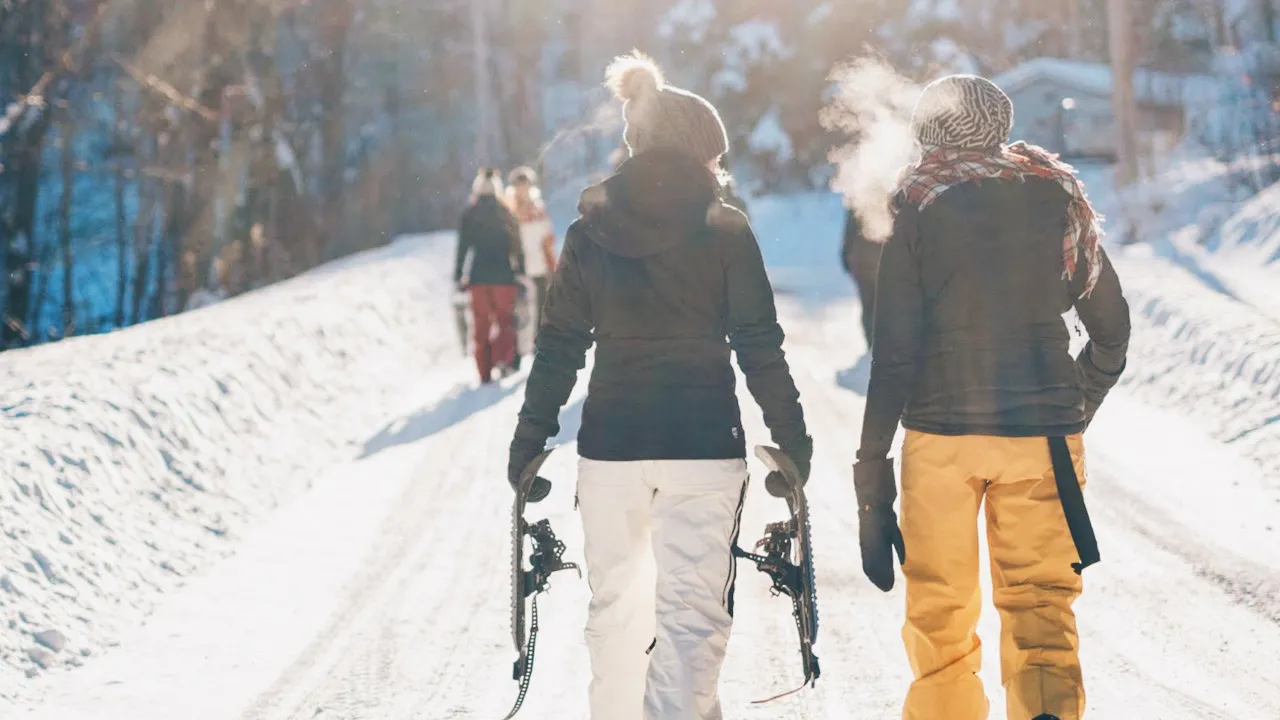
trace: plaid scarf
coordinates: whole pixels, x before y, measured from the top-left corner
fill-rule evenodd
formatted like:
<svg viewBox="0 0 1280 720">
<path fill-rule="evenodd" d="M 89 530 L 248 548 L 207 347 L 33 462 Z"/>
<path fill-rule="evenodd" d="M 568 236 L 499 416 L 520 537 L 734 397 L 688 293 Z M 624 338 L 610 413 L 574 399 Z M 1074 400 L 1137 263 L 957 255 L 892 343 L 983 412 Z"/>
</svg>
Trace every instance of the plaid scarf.
<svg viewBox="0 0 1280 720">
<path fill-rule="evenodd" d="M 1086 266 L 1086 282 L 1081 298 L 1088 297 L 1095 287 L 1101 272 L 1100 227 L 1101 216 L 1095 212 L 1073 168 L 1041 147 L 1020 142 L 990 150 L 971 150 L 927 145 L 920 161 L 905 168 L 896 195 L 921 211 L 952 186 L 984 179 L 1025 179 L 1028 175 L 1055 181 L 1072 197 L 1068 208 L 1066 232 L 1063 239 L 1064 278 L 1070 280 L 1077 270 L 1077 259 L 1082 247 Z"/>
<path fill-rule="evenodd" d="M 512 198 L 511 202 L 513 211 L 517 219 L 521 224 L 541 221 L 548 217 L 544 208 L 540 202 L 535 200 L 523 201 Z"/>
</svg>

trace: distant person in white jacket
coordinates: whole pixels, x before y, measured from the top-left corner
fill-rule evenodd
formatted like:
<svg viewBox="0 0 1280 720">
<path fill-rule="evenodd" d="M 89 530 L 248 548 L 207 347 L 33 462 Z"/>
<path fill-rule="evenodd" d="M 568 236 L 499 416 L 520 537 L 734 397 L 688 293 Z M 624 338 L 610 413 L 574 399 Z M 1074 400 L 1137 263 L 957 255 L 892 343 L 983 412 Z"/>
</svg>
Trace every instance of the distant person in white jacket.
<svg viewBox="0 0 1280 720">
<path fill-rule="evenodd" d="M 546 212 L 537 183 L 537 173 L 529 167 L 518 167 L 510 172 L 508 177 L 509 195 L 508 204 L 519 222 L 520 244 L 524 259 L 527 311 L 526 320 L 519 333 L 519 355 L 531 355 L 537 330 L 541 323 L 542 312 L 551 276 L 556 264 L 554 253 L 555 235 L 553 226 Z"/>
</svg>

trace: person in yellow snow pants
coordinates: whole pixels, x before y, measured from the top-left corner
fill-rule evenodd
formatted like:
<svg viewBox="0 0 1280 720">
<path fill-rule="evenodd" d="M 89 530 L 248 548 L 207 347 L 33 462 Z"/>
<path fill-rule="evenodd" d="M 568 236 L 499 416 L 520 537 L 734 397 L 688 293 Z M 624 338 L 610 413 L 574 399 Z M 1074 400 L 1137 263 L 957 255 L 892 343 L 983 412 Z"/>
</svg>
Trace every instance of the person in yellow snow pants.
<svg viewBox="0 0 1280 720">
<path fill-rule="evenodd" d="M 1033 718 L 1046 709 L 1054 709 L 1062 719 L 1082 716 L 1085 697 L 1078 654 L 1078 637 L 1071 605 L 1081 591 L 1081 577 L 1071 567 L 1078 557 L 1060 505 L 1046 439 L 979 436 L 944 436 L 908 431 L 903 447 L 901 515 L 903 539 L 911 551 L 902 569 L 906 579 L 907 617 L 903 637 L 915 679 L 908 693 L 903 716 L 906 720 L 979 720 L 987 717 L 988 703 L 977 675 L 981 665 L 981 644 L 976 632 L 981 607 L 978 513 L 984 502 L 994 602 L 1001 619 L 1001 672 L 1010 718 Z M 1083 447 L 1079 434 L 1067 438 L 1078 479 L 1084 482 Z"/>
<path fill-rule="evenodd" d="M 1007 95 L 990 81 L 974 76 L 950 76 L 925 87 L 911 122 L 922 157 L 905 169 L 893 198 L 894 228 L 882 251 L 875 303 L 871 376 L 855 473 L 863 570 L 884 592 L 894 588 L 894 551 L 906 580 L 905 650 L 915 676 L 903 703 L 903 720 L 986 720 L 990 705 L 979 679 L 982 646 L 976 633 L 982 603 L 979 560 L 979 511 L 984 507 L 994 602 L 1001 621 L 1001 665 L 1008 720 L 1080 720 L 1086 708 L 1073 603 L 1082 591 L 1081 570 L 1100 559 L 1081 491 L 1085 476 L 1082 434 L 1125 367 L 1130 328 L 1129 311 L 1117 276 L 1103 248 L 1098 220 L 1073 169 L 1039 147 L 1009 141 L 1014 109 Z M 907 429 L 901 453 L 901 527 L 894 507 L 898 497 L 893 459 L 889 457 L 899 422 Z M 1074 357 L 1063 314 L 1074 309 L 1089 340 Z"/>
</svg>

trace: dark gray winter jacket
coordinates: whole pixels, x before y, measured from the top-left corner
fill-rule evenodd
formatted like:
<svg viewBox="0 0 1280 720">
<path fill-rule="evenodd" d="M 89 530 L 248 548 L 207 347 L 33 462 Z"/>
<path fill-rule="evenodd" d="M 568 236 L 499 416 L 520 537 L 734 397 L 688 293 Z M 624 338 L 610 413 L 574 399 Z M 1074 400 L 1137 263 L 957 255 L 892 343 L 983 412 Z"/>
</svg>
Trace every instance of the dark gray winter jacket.
<svg viewBox="0 0 1280 720">
<path fill-rule="evenodd" d="M 1116 273 L 1104 253 L 1102 275 L 1090 296 L 1080 300 L 1086 273 L 1078 271 L 1070 282 L 1063 278 L 1062 240 L 1067 222 L 1068 194 L 1056 183 L 1038 178 L 1025 180 L 987 180 L 951 187 L 922 212 L 907 206 L 896 216 L 893 235 L 884 248 L 879 270 L 871 372 L 859 459 L 886 457 L 899 419 L 906 428 L 941 435 L 1050 436 L 1081 433 L 1124 368 L 1130 332 L 1129 310 Z M 1074 306 L 1091 340 L 1077 359 L 1069 355 L 1069 332 L 1061 316 Z"/>
<path fill-rule="evenodd" d="M 523 256 L 520 250 L 518 223 L 513 214 L 492 195 L 483 195 L 465 211 L 460 221 L 454 275 L 455 282 L 461 282 L 467 258 L 471 256 L 471 266 L 467 278 L 469 283 L 475 285 L 513 285 L 517 283 L 516 276 L 523 272 Z"/>
<path fill-rule="evenodd" d="M 558 432 L 558 414 L 569 395 L 591 344 L 597 348 L 578 439 L 581 456 L 601 460 L 741 458 L 746 454 L 730 354 L 735 352 L 749 389 L 762 408 L 774 441 L 789 452 L 808 443 L 803 414 L 782 348 L 783 334 L 776 317 L 773 294 L 757 243 L 744 215 L 718 201 L 715 179 L 705 167 L 677 153 L 655 150 L 627 160 L 613 177 L 583 192 L 579 208 L 581 217 L 568 228 L 561 258 L 550 285 L 516 437 L 538 445 Z"/>
</svg>

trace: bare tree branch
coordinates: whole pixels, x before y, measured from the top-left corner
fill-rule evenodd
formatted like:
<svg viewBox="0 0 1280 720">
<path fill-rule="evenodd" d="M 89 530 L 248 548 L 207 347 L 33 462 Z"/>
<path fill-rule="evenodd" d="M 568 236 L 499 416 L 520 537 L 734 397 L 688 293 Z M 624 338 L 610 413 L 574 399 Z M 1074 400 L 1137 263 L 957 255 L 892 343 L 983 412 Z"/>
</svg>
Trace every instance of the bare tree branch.
<svg viewBox="0 0 1280 720">
<path fill-rule="evenodd" d="M 143 71 L 126 59 L 116 54 L 112 54 L 111 59 L 124 70 L 141 86 L 157 93 L 175 105 L 196 114 L 209 121 L 215 121 L 219 118 L 217 112 L 205 106 L 195 99 L 183 94 L 171 84 L 152 74 Z"/>
<path fill-rule="evenodd" d="M 0 118 L 0 137 L 4 136 L 9 129 L 15 126 L 29 107 L 42 107 L 46 104 L 44 98 L 53 82 L 67 73 L 78 71 L 77 55 L 99 40 L 101 26 L 111 2 L 100 1 L 94 15 L 84 29 L 78 41 L 65 49 L 56 64 L 44 72 L 31 89 L 19 98 L 11 107 L 11 112 Z"/>
</svg>

